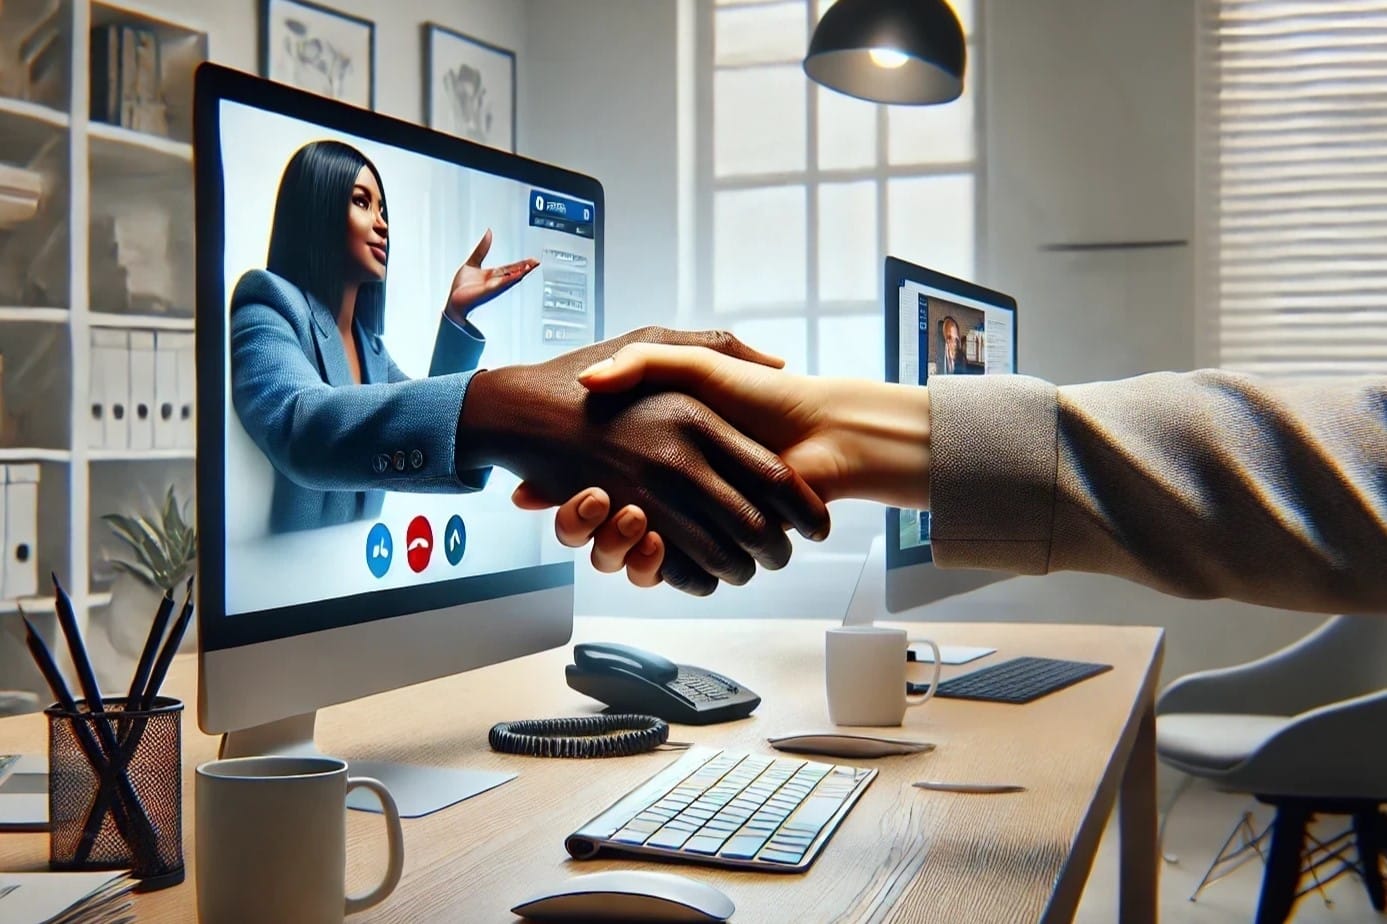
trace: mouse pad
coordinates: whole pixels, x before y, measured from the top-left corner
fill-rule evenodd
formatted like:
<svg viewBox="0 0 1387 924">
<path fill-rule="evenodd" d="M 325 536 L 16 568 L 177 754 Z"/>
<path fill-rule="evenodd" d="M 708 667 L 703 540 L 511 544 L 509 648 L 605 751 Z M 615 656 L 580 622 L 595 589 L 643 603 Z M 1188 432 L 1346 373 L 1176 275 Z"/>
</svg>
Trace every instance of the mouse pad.
<svg viewBox="0 0 1387 924">
<path fill-rule="evenodd" d="M 997 649 L 989 647 L 949 645 L 940 645 L 941 663 L 945 665 L 956 665 L 965 664 L 994 653 Z M 907 646 L 907 662 L 933 663 L 933 653 L 928 645 L 913 643 Z"/>
</svg>

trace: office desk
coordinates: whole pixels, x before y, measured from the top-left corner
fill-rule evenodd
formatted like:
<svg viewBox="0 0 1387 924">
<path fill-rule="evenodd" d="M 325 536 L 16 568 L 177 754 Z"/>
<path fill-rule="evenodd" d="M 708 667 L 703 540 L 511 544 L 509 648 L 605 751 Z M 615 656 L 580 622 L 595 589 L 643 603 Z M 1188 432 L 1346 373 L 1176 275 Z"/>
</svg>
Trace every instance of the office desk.
<svg viewBox="0 0 1387 924">
<path fill-rule="evenodd" d="M 571 652 L 564 648 L 324 710 L 319 715 L 317 744 L 334 755 L 519 771 L 517 780 L 428 817 L 405 821 L 406 872 L 398 890 L 383 904 L 350 920 L 401 922 L 513 921 L 509 907 L 539 888 L 579 873 L 626 867 L 661 868 L 710 881 L 737 903 L 736 922 L 905 921 L 1070 921 L 1108 818 L 1117 801 L 1122 815 L 1122 921 L 1153 921 L 1156 913 L 1154 693 L 1162 652 L 1162 631 L 1154 628 L 978 624 L 916 624 L 909 631 L 946 643 L 995 645 L 999 654 L 969 666 L 945 667 L 945 677 L 1024 653 L 1113 663 L 1114 670 L 1022 707 L 940 699 L 908 713 L 901 734 L 935 741 L 935 752 L 867 761 L 881 772 L 806 874 L 770 874 L 626 859 L 570 860 L 562 838 L 678 755 L 664 752 L 597 761 L 526 758 L 490 752 L 485 734 L 498 721 L 594 712 L 597 704 L 566 687 L 562 672 Z M 574 639 L 623 641 L 725 673 L 761 694 L 764 702 L 749 719 L 724 725 L 673 728 L 673 739 L 768 754 L 767 735 L 828 727 L 823 676 L 824 622 L 579 619 Z M 185 885 L 137 898 L 140 922 L 194 920 L 193 767 L 215 756 L 216 741 L 195 729 L 195 660 L 177 664 L 170 689 L 190 705 L 184 724 L 184 839 L 189 872 Z M 360 890 L 383 870 L 384 840 L 380 817 L 352 812 L 349 821 L 349 881 Z M 46 834 L 2 834 L 0 869 L 43 869 L 47 854 Z M 41 714 L 0 720 L 0 750 L 44 751 L 47 737 Z M 1029 791 L 1012 795 L 973 795 L 927 792 L 909 786 L 919 778 L 1022 783 Z M 924 678 L 927 665 L 914 665 L 910 676 Z"/>
</svg>

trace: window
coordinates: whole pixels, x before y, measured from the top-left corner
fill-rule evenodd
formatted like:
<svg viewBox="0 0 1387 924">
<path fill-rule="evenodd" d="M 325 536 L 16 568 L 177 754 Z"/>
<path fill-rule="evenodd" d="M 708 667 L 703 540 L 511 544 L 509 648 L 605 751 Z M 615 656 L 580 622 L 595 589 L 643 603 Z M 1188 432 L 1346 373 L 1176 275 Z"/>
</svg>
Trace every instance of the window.
<svg viewBox="0 0 1387 924">
<path fill-rule="evenodd" d="M 888 252 L 969 279 L 975 274 L 977 227 L 974 217 L 980 144 L 976 108 L 979 72 L 972 0 L 954 2 L 970 40 L 964 96 L 949 105 L 928 107 L 878 106 L 821 88 L 805 77 L 801 64 L 813 27 L 832 0 L 698 0 L 695 54 L 697 63 L 697 210 L 695 324 L 729 328 L 756 346 L 784 355 L 792 371 L 879 378 L 883 375 L 880 291 L 883 256 Z"/>
<path fill-rule="evenodd" d="M 1332 376 L 1387 370 L 1387 2 L 1376 0 L 1201 0 L 1199 35 L 1199 191 L 1201 363 L 1262 374 Z"/>
</svg>

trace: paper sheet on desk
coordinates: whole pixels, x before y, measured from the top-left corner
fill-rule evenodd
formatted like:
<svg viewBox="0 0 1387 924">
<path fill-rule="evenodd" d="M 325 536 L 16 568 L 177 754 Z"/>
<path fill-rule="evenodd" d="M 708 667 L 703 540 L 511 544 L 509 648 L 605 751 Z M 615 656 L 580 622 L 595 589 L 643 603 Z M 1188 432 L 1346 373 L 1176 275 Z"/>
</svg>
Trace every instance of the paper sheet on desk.
<svg viewBox="0 0 1387 924">
<path fill-rule="evenodd" d="M 956 645 L 940 645 L 941 663 L 945 665 L 957 665 L 967 663 L 995 652 L 996 648 Z M 912 662 L 933 663 L 933 653 L 928 646 L 920 643 L 911 643 L 907 649 L 907 660 Z"/>
<path fill-rule="evenodd" d="M 0 919 L 9 924 L 64 924 L 68 922 L 102 920 L 118 909 L 131 903 L 127 895 L 134 883 L 125 870 L 85 873 L 0 873 Z"/>
<path fill-rule="evenodd" d="M 48 823 L 47 760 L 45 755 L 17 755 L 18 759 L 7 767 L 0 767 L 0 832 L 18 830 L 23 831 L 46 830 Z M 0 915 L 0 920 L 9 920 Z"/>
</svg>

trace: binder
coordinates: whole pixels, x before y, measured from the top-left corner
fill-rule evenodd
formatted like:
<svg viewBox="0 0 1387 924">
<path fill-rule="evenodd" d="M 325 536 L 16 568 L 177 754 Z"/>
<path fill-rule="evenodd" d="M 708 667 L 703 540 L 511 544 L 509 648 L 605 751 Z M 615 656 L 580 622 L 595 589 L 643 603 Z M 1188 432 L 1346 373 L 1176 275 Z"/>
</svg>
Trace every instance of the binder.
<svg viewBox="0 0 1387 924">
<path fill-rule="evenodd" d="M 160 332 L 155 336 L 154 363 L 153 446 L 157 449 L 172 449 L 179 445 L 180 425 L 179 412 L 178 351 L 184 334 Z"/>
<path fill-rule="evenodd" d="M 3 582 L 7 599 L 16 599 L 34 596 L 37 592 L 37 513 L 39 470 L 38 464 L 9 464 L 5 489 L 5 535 L 6 539 Z"/>
<path fill-rule="evenodd" d="M 7 549 L 6 538 L 6 528 L 5 524 L 6 518 L 7 466 L 0 463 L 0 549 Z M 4 572 L 4 565 L 0 562 L 0 600 L 8 599 L 5 591 Z"/>
<path fill-rule="evenodd" d="M 167 338 L 170 347 L 174 349 L 177 369 L 177 421 L 175 447 L 189 449 L 196 448 L 196 424 L 195 415 L 196 393 L 195 335 L 191 333 L 169 334 Z"/>
<path fill-rule="evenodd" d="M 129 447 L 129 336 L 124 330 L 94 329 L 91 333 L 92 351 L 89 444 L 92 448 L 124 449 Z"/>
<path fill-rule="evenodd" d="M 148 450 L 154 448 L 154 423 L 156 415 L 155 374 L 155 334 L 151 331 L 130 331 L 129 336 L 129 351 L 130 427 L 129 448 L 133 450 Z"/>
</svg>

